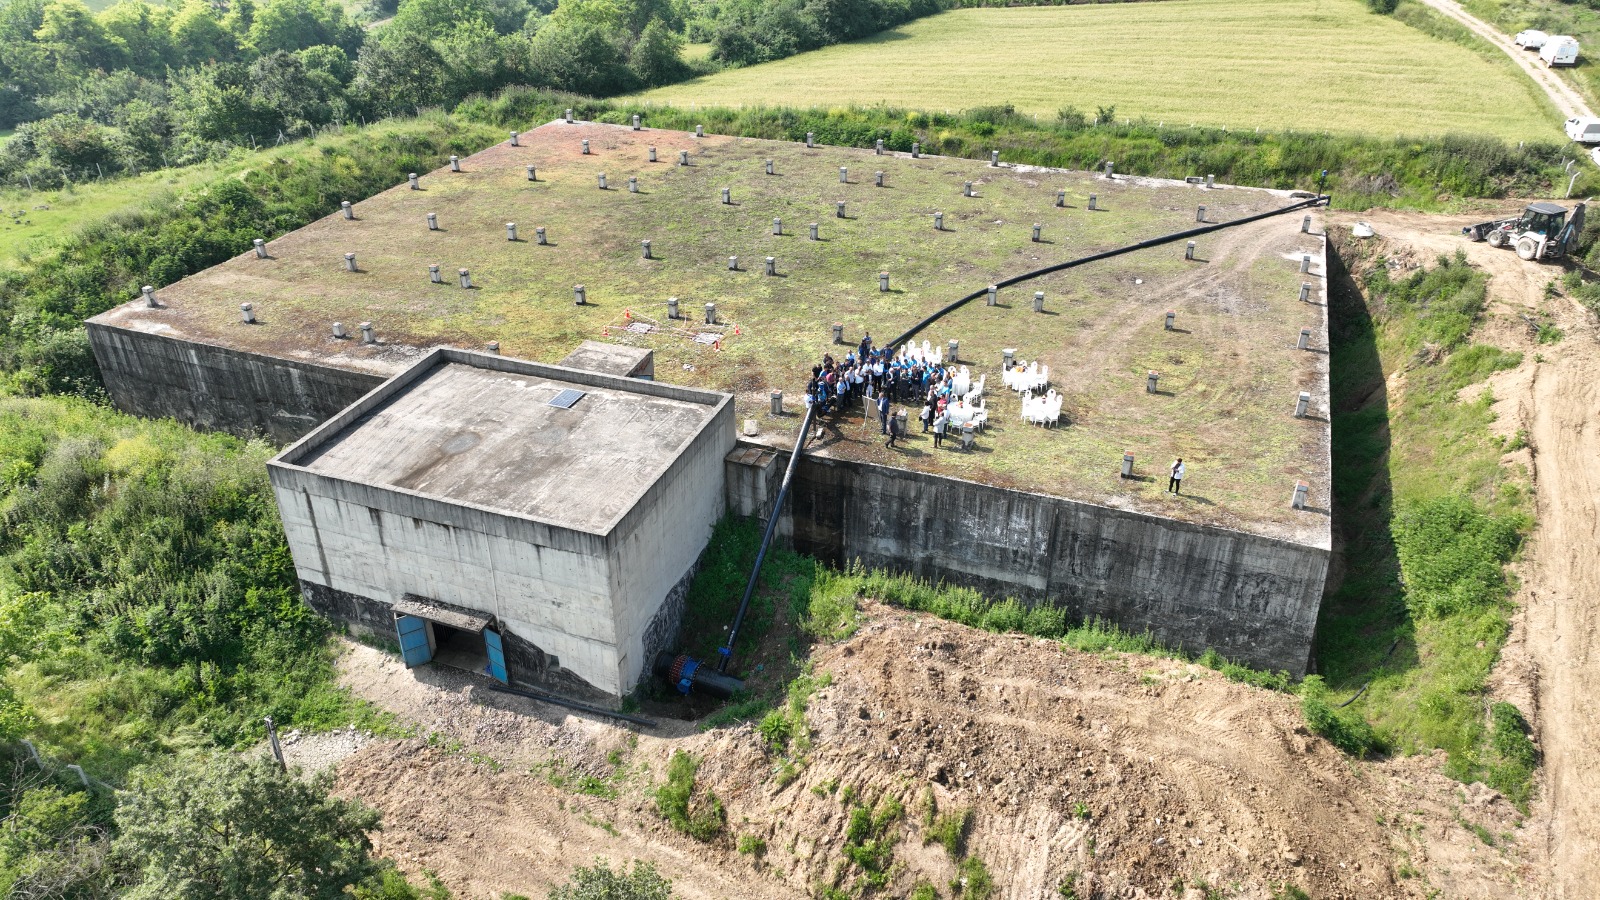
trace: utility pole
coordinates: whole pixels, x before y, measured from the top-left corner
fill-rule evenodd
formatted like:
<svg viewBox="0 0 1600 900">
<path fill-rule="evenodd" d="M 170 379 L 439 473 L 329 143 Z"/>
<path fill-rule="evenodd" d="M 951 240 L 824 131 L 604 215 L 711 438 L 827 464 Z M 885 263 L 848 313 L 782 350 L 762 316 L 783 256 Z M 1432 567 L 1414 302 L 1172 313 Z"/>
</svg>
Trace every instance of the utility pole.
<svg viewBox="0 0 1600 900">
<path fill-rule="evenodd" d="M 278 736 L 275 724 L 271 716 L 265 716 L 264 720 L 270 745 L 274 756 L 283 770 L 287 772 L 287 767 Z"/>
</svg>

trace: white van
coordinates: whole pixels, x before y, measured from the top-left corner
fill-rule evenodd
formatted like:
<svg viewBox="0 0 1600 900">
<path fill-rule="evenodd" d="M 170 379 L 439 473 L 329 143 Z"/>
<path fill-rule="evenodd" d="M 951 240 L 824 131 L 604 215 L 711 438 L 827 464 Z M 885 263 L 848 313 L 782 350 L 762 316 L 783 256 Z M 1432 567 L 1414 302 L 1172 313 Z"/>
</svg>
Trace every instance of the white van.
<svg viewBox="0 0 1600 900">
<path fill-rule="evenodd" d="M 1576 65 L 1579 53 L 1579 43 L 1574 37 L 1563 35 L 1553 35 L 1548 37 L 1540 50 L 1540 57 L 1548 67 Z"/>
<path fill-rule="evenodd" d="M 1581 143 L 1594 144 L 1600 143 L 1600 118 L 1590 117 L 1577 117 L 1566 120 L 1565 125 L 1565 132 L 1570 140 Z"/>
<path fill-rule="evenodd" d="M 1542 48 L 1548 39 L 1548 35 L 1544 32 L 1530 29 L 1522 31 L 1516 34 L 1512 41 L 1520 48 L 1526 50 L 1538 50 Z"/>
</svg>

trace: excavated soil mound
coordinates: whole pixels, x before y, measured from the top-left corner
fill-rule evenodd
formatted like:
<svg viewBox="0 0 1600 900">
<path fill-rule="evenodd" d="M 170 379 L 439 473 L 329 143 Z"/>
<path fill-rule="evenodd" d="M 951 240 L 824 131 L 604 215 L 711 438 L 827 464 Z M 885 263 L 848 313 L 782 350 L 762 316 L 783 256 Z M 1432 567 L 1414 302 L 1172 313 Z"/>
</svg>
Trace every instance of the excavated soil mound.
<svg viewBox="0 0 1600 900">
<path fill-rule="evenodd" d="M 480 689 L 470 678 L 418 680 L 378 651 L 356 647 L 344 662 L 347 684 L 430 731 L 413 740 L 372 743 L 341 765 L 340 787 L 384 811 L 379 847 L 409 870 L 432 869 L 466 897 L 497 897 L 502 890 L 537 896 L 595 857 L 652 859 L 682 897 L 805 897 L 831 886 L 857 891 L 864 872 L 844 856 L 851 810 L 895 797 L 906 812 L 884 832 L 894 841 L 888 884 L 876 896 L 901 897 L 926 880 L 948 898 L 957 865 L 939 844 L 927 844 L 924 812 L 930 795 L 941 814 L 971 809 L 966 852 L 985 861 L 1003 898 L 1059 897 L 1066 883 L 1081 897 L 1194 897 L 1198 880 L 1230 897 L 1268 898 L 1288 882 L 1318 899 L 1420 897 L 1444 885 L 1450 897 L 1513 897 L 1529 876 L 1525 865 L 1473 837 L 1467 819 L 1496 834 L 1515 828 L 1515 813 L 1492 793 L 1447 782 L 1425 758 L 1378 764 L 1354 762 L 1305 729 L 1294 698 L 1237 684 L 1199 666 L 1141 656 L 1068 652 L 1050 641 L 988 633 L 868 604 L 867 623 L 855 637 L 814 656 L 816 671 L 833 677 L 810 702 L 811 746 L 794 781 L 777 778 L 782 763 L 751 725 L 661 737 L 567 716 Z M 665 825 L 649 796 L 678 748 L 700 756 L 699 786 L 718 795 L 727 808 L 727 827 L 709 843 L 696 842 Z M 765 841 L 762 853 L 738 853 L 739 838 Z"/>
</svg>

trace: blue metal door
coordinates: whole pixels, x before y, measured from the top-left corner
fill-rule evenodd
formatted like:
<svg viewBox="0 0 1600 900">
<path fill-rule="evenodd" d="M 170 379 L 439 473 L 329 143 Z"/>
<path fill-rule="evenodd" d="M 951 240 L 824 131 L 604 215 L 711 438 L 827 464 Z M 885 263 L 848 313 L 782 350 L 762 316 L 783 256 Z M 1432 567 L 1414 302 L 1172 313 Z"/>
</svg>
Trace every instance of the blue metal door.
<svg viewBox="0 0 1600 900">
<path fill-rule="evenodd" d="M 489 672 L 497 681 L 509 684 L 501 634 L 486 628 L 483 632 L 489 663 Z"/>
<path fill-rule="evenodd" d="M 402 615 L 396 618 L 396 627 L 403 659 L 408 669 L 429 662 L 433 656 L 428 637 L 427 621 L 421 618 L 408 615 Z"/>
</svg>

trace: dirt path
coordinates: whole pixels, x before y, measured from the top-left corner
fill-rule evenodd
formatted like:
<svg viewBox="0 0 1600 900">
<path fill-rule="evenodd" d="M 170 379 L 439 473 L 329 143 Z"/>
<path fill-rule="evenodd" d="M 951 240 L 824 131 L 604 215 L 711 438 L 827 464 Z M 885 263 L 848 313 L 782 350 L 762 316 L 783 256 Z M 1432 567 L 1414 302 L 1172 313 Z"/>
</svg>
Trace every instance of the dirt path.
<svg viewBox="0 0 1600 900">
<path fill-rule="evenodd" d="M 1507 54 L 1548 96 L 1564 118 L 1593 116 L 1587 104 L 1578 93 L 1554 72 L 1543 66 L 1536 54 L 1520 49 L 1502 32 L 1465 11 L 1455 0 L 1422 0 L 1426 5 L 1455 20 Z"/>
<path fill-rule="evenodd" d="M 1600 793 L 1600 718 L 1594 713 L 1594 698 L 1600 695 L 1600 620 L 1594 601 L 1600 597 L 1600 430 L 1595 420 L 1600 417 L 1600 335 L 1590 315 L 1565 297 L 1546 297 L 1545 286 L 1563 272 L 1559 267 L 1521 262 L 1513 253 L 1461 240 L 1458 227 L 1477 217 L 1448 218 L 1376 211 L 1362 214 L 1385 238 L 1433 255 L 1464 249 L 1470 261 L 1490 273 L 1490 314 L 1500 318 L 1480 326 L 1480 339 L 1525 352 L 1524 365 L 1494 378 L 1499 432 L 1525 431 L 1532 452 L 1518 455 L 1534 475 L 1537 525 L 1519 569 L 1522 582 L 1513 630 L 1492 683 L 1492 692 L 1521 706 L 1536 727 L 1544 757 L 1544 781 L 1531 828 L 1546 841 L 1553 880 L 1548 896 L 1563 900 L 1593 897 L 1600 878 L 1600 826 L 1592 812 Z M 1539 346 L 1530 341 L 1519 315 L 1546 315 L 1567 333 L 1559 344 Z"/>
<path fill-rule="evenodd" d="M 1525 415 L 1536 460 L 1538 525 L 1526 565 L 1524 594 L 1527 647 L 1538 669 L 1538 719 L 1545 758 L 1552 855 L 1560 900 L 1592 897 L 1600 878 L 1600 824 L 1594 816 L 1594 802 L 1600 798 L 1600 718 L 1596 717 L 1595 698 L 1600 695 L 1600 652 L 1600 619 L 1595 604 L 1600 595 L 1600 448 L 1600 391 L 1595 384 L 1600 361 L 1594 328 L 1575 329 L 1535 372 Z"/>
</svg>

